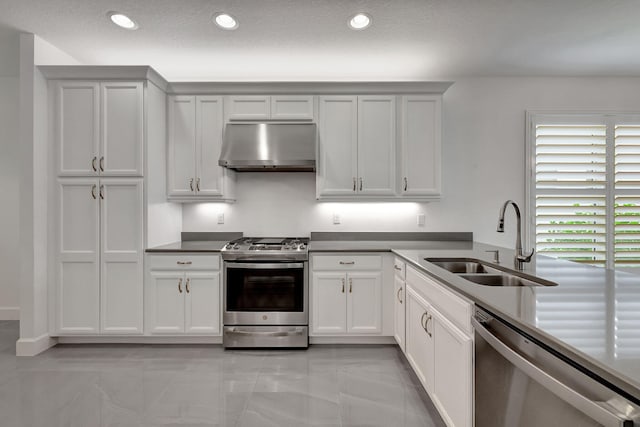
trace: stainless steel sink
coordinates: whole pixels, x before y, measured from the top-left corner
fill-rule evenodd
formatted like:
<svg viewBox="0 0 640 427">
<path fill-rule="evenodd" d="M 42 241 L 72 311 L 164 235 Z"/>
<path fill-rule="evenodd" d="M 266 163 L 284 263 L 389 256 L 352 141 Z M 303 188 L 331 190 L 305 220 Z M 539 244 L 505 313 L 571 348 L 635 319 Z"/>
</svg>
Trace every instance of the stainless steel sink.
<svg viewBox="0 0 640 427">
<path fill-rule="evenodd" d="M 424 260 L 448 271 L 456 274 L 460 277 L 473 283 L 485 286 L 499 286 L 503 287 L 526 286 L 557 286 L 557 283 L 542 279 L 481 260 L 472 258 L 425 258 Z"/>
</svg>

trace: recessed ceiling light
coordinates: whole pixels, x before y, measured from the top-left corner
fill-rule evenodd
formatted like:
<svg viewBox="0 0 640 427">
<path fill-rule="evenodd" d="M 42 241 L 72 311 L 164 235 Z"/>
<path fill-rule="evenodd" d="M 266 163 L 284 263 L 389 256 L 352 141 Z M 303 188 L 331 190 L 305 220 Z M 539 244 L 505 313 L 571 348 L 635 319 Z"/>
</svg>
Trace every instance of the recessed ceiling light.
<svg viewBox="0 0 640 427">
<path fill-rule="evenodd" d="M 370 26 L 371 22 L 371 18 L 368 14 L 362 13 L 358 13 L 351 18 L 349 22 L 349 27 L 355 30 L 362 30 Z"/>
<path fill-rule="evenodd" d="M 236 19 L 232 16 L 226 13 L 218 13 L 214 15 L 214 22 L 220 27 L 227 30 L 234 30 L 238 27 L 238 23 Z"/>
<path fill-rule="evenodd" d="M 127 16 L 121 13 L 117 12 L 108 12 L 107 16 L 108 15 L 112 22 L 122 28 L 130 30 L 134 30 L 138 29 L 138 24 Z"/>
</svg>

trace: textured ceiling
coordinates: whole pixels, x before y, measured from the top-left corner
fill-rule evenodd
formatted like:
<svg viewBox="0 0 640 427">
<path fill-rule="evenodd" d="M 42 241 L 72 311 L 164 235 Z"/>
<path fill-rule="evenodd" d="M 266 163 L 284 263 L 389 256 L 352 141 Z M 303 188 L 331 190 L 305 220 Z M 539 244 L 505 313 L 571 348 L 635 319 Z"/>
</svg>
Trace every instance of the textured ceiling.
<svg viewBox="0 0 640 427">
<path fill-rule="evenodd" d="M 256 80 L 432 80 L 474 75 L 499 75 L 640 76 L 640 0 L 256 0 L 0 0 L 0 24 L 36 34 L 87 64 L 108 64 L 151 65 L 169 80 L 251 81 Z M 131 32 L 112 25 L 105 14 L 112 10 L 126 13 L 139 23 L 141 29 Z M 236 31 L 223 31 L 211 23 L 211 16 L 221 10 L 238 17 L 240 25 Z M 351 31 L 346 24 L 351 15 L 362 10 L 373 16 L 373 25 L 365 31 Z"/>
</svg>

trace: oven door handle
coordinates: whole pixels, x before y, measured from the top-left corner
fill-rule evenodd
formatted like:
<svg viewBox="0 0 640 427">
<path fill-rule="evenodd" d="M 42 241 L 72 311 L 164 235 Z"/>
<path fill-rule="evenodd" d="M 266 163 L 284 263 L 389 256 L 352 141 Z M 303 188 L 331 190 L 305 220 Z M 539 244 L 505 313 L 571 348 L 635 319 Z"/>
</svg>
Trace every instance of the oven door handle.
<svg viewBox="0 0 640 427">
<path fill-rule="evenodd" d="M 250 269 L 285 269 L 304 268 L 304 263 L 243 263 L 225 262 L 225 267 L 229 268 Z"/>
<path fill-rule="evenodd" d="M 295 335 L 303 335 L 305 330 L 301 328 L 297 328 L 293 330 L 285 331 L 248 331 L 242 330 L 238 328 L 232 328 L 225 331 L 226 333 L 231 334 L 241 335 L 258 336 L 262 336 L 281 337 Z"/>
<path fill-rule="evenodd" d="M 548 390 L 564 401 L 604 426 L 611 427 L 630 427 L 635 424 L 605 402 L 594 401 L 563 383 L 537 366 L 504 343 L 497 337 L 476 317 L 472 317 L 471 322 L 474 329 L 484 340 L 514 366 Z"/>
</svg>

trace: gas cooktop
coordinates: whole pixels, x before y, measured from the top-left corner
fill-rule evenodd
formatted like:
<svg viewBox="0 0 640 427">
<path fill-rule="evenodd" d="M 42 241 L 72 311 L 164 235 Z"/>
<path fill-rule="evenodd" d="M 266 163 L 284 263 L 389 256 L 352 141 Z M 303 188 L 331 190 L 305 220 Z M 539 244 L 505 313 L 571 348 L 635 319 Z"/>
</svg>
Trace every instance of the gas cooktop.
<svg viewBox="0 0 640 427">
<path fill-rule="evenodd" d="M 222 257 L 226 260 L 248 261 L 259 260 L 283 261 L 296 260 L 308 260 L 308 246 L 309 238 L 283 238 L 261 237 L 244 237 L 233 241 L 226 244 L 222 250 Z"/>
</svg>

